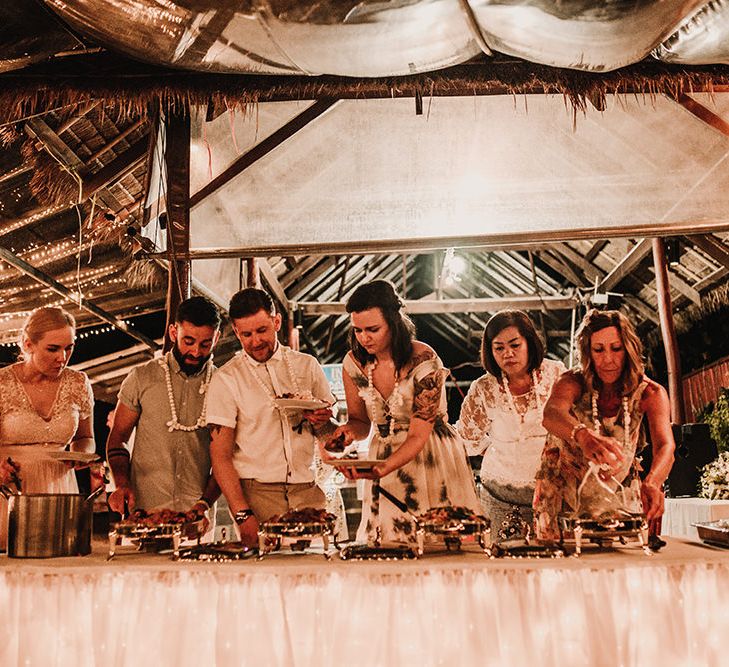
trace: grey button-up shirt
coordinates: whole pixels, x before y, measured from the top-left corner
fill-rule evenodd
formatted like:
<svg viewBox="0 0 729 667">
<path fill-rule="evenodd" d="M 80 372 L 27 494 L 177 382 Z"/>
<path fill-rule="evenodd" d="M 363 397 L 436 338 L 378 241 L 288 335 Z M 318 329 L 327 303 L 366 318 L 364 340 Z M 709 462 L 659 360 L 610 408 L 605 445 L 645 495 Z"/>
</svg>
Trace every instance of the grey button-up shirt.
<svg viewBox="0 0 729 667">
<path fill-rule="evenodd" d="M 159 359 L 155 359 L 134 369 L 123 382 L 119 394 L 119 401 L 139 415 L 131 461 L 131 482 L 137 506 L 148 510 L 162 508 L 186 511 L 201 497 L 210 473 L 209 432 L 205 427 L 190 431 L 169 431 L 166 423 L 172 419 L 164 373 Z M 179 423 L 185 425 L 194 424 L 200 416 L 204 400 L 200 390 L 205 381 L 207 366 L 196 374 L 189 376 L 184 373 L 172 353 L 168 352 L 162 359 L 169 365 L 175 404 Z"/>
</svg>

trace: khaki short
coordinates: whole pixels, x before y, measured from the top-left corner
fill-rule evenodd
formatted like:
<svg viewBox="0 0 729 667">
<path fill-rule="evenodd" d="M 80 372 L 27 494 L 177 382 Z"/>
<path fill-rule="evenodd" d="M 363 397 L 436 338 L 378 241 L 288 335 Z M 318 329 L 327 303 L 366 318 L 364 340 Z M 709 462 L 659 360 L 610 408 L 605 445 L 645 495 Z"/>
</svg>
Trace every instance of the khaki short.
<svg viewBox="0 0 729 667">
<path fill-rule="evenodd" d="M 310 507 L 321 509 L 325 508 L 326 502 L 324 493 L 313 481 L 309 483 L 264 483 L 251 479 L 242 479 L 241 483 L 246 499 L 256 518 L 260 522 L 265 521 L 277 514 L 282 514 L 291 509 Z"/>
</svg>

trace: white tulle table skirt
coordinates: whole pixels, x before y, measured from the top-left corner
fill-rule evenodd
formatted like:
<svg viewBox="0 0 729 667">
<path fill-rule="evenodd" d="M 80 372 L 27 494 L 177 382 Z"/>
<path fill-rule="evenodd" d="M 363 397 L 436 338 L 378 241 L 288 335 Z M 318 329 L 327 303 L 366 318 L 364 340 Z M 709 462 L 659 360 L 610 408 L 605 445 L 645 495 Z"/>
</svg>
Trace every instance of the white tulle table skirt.
<svg viewBox="0 0 729 667">
<path fill-rule="evenodd" d="M 479 554 L 438 555 L 413 563 L 328 563 L 320 556 L 273 555 L 263 561 L 231 564 L 174 563 L 161 556 L 134 554 L 106 563 L 102 552 L 80 559 L 25 561 L 0 558 L 0 665 L 116 667 L 147 665 L 203 666 L 264 665 L 297 666 L 356 665 L 497 665 L 502 666 L 725 665 L 729 632 L 729 553 L 672 539 L 665 550 L 651 558 L 633 550 L 548 561 L 491 561 Z"/>
</svg>

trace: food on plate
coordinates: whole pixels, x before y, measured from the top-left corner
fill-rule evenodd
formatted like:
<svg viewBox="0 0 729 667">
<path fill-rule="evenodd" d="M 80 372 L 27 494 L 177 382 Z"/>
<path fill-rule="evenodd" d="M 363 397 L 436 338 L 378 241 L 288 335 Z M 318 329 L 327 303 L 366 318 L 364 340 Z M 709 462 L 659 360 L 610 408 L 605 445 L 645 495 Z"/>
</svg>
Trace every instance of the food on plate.
<svg viewBox="0 0 729 667">
<path fill-rule="evenodd" d="M 151 511 L 147 511 L 143 509 L 136 509 L 126 518 L 120 523 L 124 525 L 142 526 L 152 528 L 161 525 L 194 523 L 205 518 L 203 510 L 191 510 L 183 512 L 166 509 Z"/>
<path fill-rule="evenodd" d="M 338 436 L 328 439 L 324 444 L 324 450 L 331 452 L 343 452 L 347 445 L 346 441 L 347 437 L 345 432 L 340 432 Z"/>
</svg>

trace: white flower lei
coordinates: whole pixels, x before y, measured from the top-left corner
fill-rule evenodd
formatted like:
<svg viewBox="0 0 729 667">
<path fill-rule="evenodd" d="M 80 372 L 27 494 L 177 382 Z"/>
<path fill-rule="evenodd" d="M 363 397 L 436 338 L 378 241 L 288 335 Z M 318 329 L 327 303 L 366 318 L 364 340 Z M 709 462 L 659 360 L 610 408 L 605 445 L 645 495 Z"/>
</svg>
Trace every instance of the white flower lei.
<svg viewBox="0 0 729 667">
<path fill-rule="evenodd" d="M 373 372 L 377 365 L 377 361 L 375 358 L 372 363 L 367 364 L 366 368 L 368 383 L 367 397 L 365 399 L 369 405 L 370 413 L 374 419 L 376 415 L 376 391 L 373 382 Z M 399 373 L 395 370 L 395 383 L 392 391 L 389 397 L 384 401 L 389 409 L 391 405 L 396 406 L 402 405 L 403 398 L 399 390 Z M 395 419 L 390 408 L 389 415 L 389 431 L 387 436 L 383 439 L 388 441 L 394 436 L 395 430 Z M 387 416 L 383 409 L 383 419 Z"/>
<path fill-rule="evenodd" d="M 622 400 L 622 404 L 624 417 L 623 422 L 624 432 L 623 436 L 624 450 L 628 448 L 630 437 L 629 433 L 631 420 L 628 397 L 623 395 Z M 597 393 L 593 392 L 591 397 L 592 415 L 595 433 L 599 435 L 601 427 L 597 403 Z"/>
<path fill-rule="evenodd" d="M 313 397 L 310 391 L 302 392 L 285 346 L 281 346 L 282 358 L 285 365 L 297 398 L 307 399 Z M 282 409 L 276 402 L 276 398 L 281 398 L 276 396 L 274 392 L 269 388 L 256 371 L 253 361 L 245 351 L 240 352 L 244 357 L 250 368 L 252 374 L 257 382 L 264 392 L 272 406 L 278 410 Z"/>
<path fill-rule="evenodd" d="M 177 411 L 175 403 L 171 377 L 167 356 L 166 354 L 157 361 L 162 368 L 164 373 L 169 404 L 170 408 L 171 418 L 166 424 L 169 432 L 178 431 L 191 432 L 206 426 L 206 416 L 208 395 L 207 391 L 213 372 L 213 356 L 211 355 L 207 363 L 206 375 L 204 380 L 199 389 L 199 393 L 204 396 L 202 409 L 199 417 L 194 425 L 184 425 L 179 423 Z"/>
</svg>

